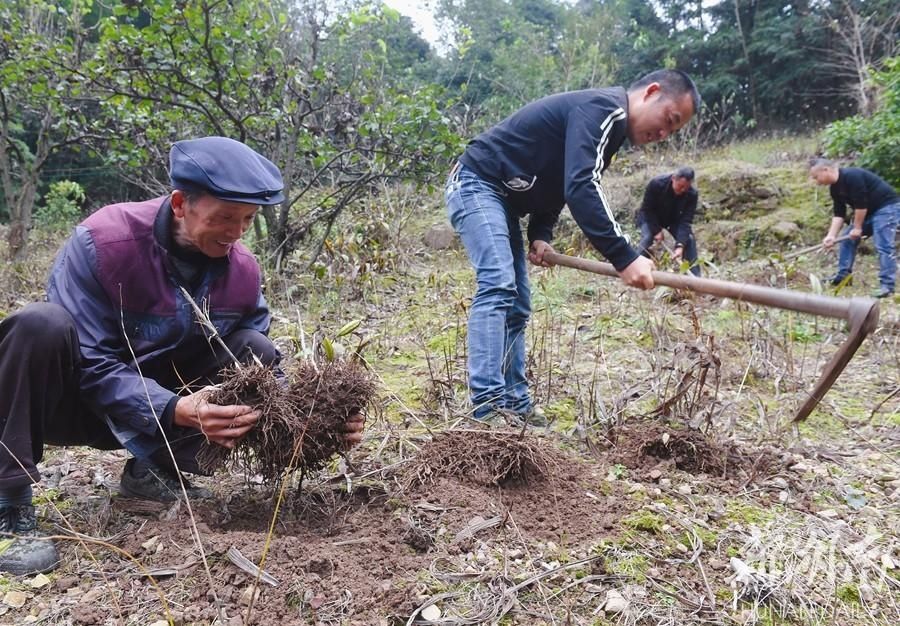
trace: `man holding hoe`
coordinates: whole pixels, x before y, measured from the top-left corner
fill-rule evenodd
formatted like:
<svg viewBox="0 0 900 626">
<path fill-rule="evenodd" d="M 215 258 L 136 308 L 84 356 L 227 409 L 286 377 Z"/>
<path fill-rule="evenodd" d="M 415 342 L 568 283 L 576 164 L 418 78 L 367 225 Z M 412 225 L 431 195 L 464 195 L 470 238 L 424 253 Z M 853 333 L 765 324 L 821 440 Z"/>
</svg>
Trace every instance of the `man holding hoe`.
<svg viewBox="0 0 900 626">
<path fill-rule="evenodd" d="M 634 146 L 662 140 L 686 125 L 700 107 L 700 96 L 691 78 L 679 70 L 659 70 L 644 76 L 626 88 L 615 87 L 560 93 L 532 102 L 472 140 L 452 169 L 445 191 L 449 219 L 462 240 L 476 274 L 477 287 L 468 316 L 468 364 L 469 386 L 474 418 L 488 425 L 520 424 L 545 425 L 546 419 L 533 408 L 526 377 L 525 342 L 524 330 L 532 309 L 520 218 L 529 214 L 527 259 L 533 264 L 547 266 L 544 254 L 551 251 L 552 230 L 565 204 L 592 244 L 615 266 L 625 284 L 645 289 L 653 288 L 653 263 L 630 245 L 610 208 L 601 183 L 602 176 L 627 136 Z"/>
<path fill-rule="evenodd" d="M 859 242 L 863 235 L 871 236 L 879 259 L 879 287 L 872 295 L 877 298 L 891 297 L 895 291 L 897 268 L 895 249 L 895 239 L 900 221 L 900 197 L 888 183 L 875 174 L 865 169 L 852 167 L 839 168 L 835 163 L 826 159 L 814 159 L 810 164 L 810 176 L 818 185 L 828 185 L 833 202 L 833 217 L 823 243 L 826 249 L 832 249 L 843 226 L 844 239 L 840 242 L 837 272 L 828 281 L 833 285 L 841 285 L 852 280 L 852 271 Z M 844 227 L 848 205 L 852 211 L 850 222 Z"/>
</svg>

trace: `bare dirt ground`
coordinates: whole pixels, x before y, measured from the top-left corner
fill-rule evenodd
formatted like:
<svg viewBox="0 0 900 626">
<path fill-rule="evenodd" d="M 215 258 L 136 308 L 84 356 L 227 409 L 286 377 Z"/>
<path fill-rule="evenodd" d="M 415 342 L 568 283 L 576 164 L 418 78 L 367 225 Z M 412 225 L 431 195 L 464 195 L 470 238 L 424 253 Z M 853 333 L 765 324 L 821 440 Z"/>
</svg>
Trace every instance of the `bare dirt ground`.
<svg viewBox="0 0 900 626">
<path fill-rule="evenodd" d="M 664 291 L 638 294 L 611 281 L 559 270 L 534 272 L 534 318 L 528 337 L 533 395 L 554 421 L 549 432 L 481 433 L 465 416 L 465 302 L 471 294 L 471 273 L 459 251 L 417 251 L 407 266 L 367 285 L 299 283 L 293 301 L 276 302 L 275 336 L 289 348 L 300 308 L 306 324 L 328 333 L 354 317 L 364 320 L 357 335 L 371 341 L 366 356 L 379 380 L 381 403 L 370 416 L 364 444 L 301 482 L 296 476 L 273 491 L 256 477 L 228 471 L 197 480 L 215 492 L 216 501 L 161 506 L 121 498 L 116 488 L 125 453 L 49 448 L 37 494 L 43 529 L 56 533 L 64 564 L 48 577 L 0 578 L 0 625 L 39 624 L 333 624 L 364 625 L 440 624 L 604 625 L 613 624 L 900 624 L 900 304 L 884 301 L 880 324 L 807 423 L 792 425 L 793 411 L 847 331 L 842 323 Z M 717 277 L 806 290 L 825 264 L 820 258 L 787 265 L 774 262 L 736 263 L 709 271 Z M 46 266 L 3 268 L 7 311 L 38 297 Z M 863 255 L 857 271 L 861 278 L 845 295 L 863 295 L 875 273 L 872 255 Z M 236 551 L 266 574 L 237 566 Z"/>
</svg>

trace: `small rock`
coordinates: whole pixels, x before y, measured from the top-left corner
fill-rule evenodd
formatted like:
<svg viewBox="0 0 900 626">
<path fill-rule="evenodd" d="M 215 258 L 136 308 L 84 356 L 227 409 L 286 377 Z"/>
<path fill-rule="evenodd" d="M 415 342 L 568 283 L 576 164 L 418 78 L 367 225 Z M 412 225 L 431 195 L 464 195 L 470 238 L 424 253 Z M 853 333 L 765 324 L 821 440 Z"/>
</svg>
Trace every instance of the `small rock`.
<svg viewBox="0 0 900 626">
<path fill-rule="evenodd" d="M 725 570 L 729 568 L 728 562 L 722 559 L 710 558 L 708 562 L 709 566 L 714 569 L 719 570 Z"/>
<path fill-rule="evenodd" d="M 629 603 L 621 594 L 621 593 L 615 590 L 607 590 L 606 601 L 603 610 L 609 613 L 617 614 L 625 612 L 629 608 Z"/>
<path fill-rule="evenodd" d="M 886 553 L 882 555 L 880 560 L 883 567 L 887 570 L 892 570 L 897 567 L 891 556 Z"/>
<path fill-rule="evenodd" d="M 24 624 L 30 624 L 35 623 L 39 620 L 38 616 L 33 615 L 29 615 L 25 617 L 22 620 Z"/>
<path fill-rule="evenodd" d="M 808 464 L 800 462 L 802 463 L 797 463 L 790 467 L 791 470 L 800 473 L 809 472 L 812 468 Z"/>
<path fill-rule="evenodd" d="M 659 480 L 659 484 L 661 488 L 669 488 L 673 485 L 671 479 L 667 478 L 662 478 Z"/>
<path fill-rule="evenodd" d="M 247 587 L 246 587 L 242 593 L 239 601 L 244 606 L 250 606 L 251 602 L 256 605 L 261 594 L 261 588 L 252 585 Z M 320 596 L 316 596 L 310 600 L 310 606 L 313 608 L 318 608 L 318 606 L 312 606 L 314 601 Z M 321 598 L 324 602 L 324 597 Z M 321 606 L 320 602 L 319 606 Z"/>
<path fill-rule="evenodd" d="M 28 581 L 29 586 L 35 589 L 39 589 L 44 587 L 49 584 L 50 584 L 51 580 L 47 576 L 43 574 L 39 574 L 35 576 L 35 577 Z"/>
<path fill-rule="evenodd" d="M 678 493 L 684 495 L 689 495 L 692 493 L 692 489 L 690 485 L 685 484 L 678 486 L 677 491 Z"/>
<path fill-rule="evenodd" d="M 653 469 L 649 474 L 650 479 L 654 481 L 655 481 L 659 480 L 662 476 L 662 472 L 657 469 Z"/>
<path fill-rule="evenodd" d="M 625 595 L 629 598 L 646 598 L 648 594 L 647 590 L 643 586 L 639 585 L 626 585 L 625 590 Z"/>
<path fill-rule="evenodd" d="M 456 241 L 456 234 L 452 227 L 448 225 L 434 225 L 426 232 L 423 238 L 425 244 L 430 248 L 437 250 L 443 250 L 453 247 Z"/>
<path fill-rule="evenodd" d="M 768 481 L 772 486 L 778 489 L 783 489 L 781 490 L 788 489 L 789 485 L 788 481 L 781 477 L 776 477 Z"/>
<path fill-rule="evenodd" d="M 783 504 L 787 503 L 790 498 L 790 494 L 786 491 L 781 491 L 779 494 L 778 498 L 780 503 Z"/>
<path fill-rule="evenodd" d="M 555 560 L 548 562 L 540 562 L 540 566 L 547 571 L 551 571 L 556 569 L 560 567 L 560 562 Z"/>
<path fill-rule="evenodd" d="M 12 590 L 6 593 L 3 598 L 3 603 L 8 606 L 14 608 L 20 608 L 25 605 L 29 597 L 24 593 Z"/>
<path fill-rule="evenodd" d="M 661 571 L 657 568 L 653 567 L 649 567 L 646 573 L 648 577 L 653 578 L 659 578 L 661 575 Z"/>
<path fill-rule="evenodd" d="M 706 514 L 708 519 L 715 521 L 719 520 L 725 515 L 725 511 L 720 509 L 710 509 Z"/>
<path fill-rule="evenodd" d="M 835 519 L 840 516 L 839 512 L 833 509 L 824 509 L 826 510 L 819 511 L 817 515 L 825 519 Z"/>
<path fill-rule="evenodd" d="M 57 579 L 55 583 L 55 588 L 61 591 L 65 591 L 69 589 L 78 584 L 79 579 L 74 576 L 68 576 Z"/>
<path fill-rule="evenodd" d="M 591 583 L 584 584 L 585 591 L 592 593 L 600 593 L 604 590 L 602 586 Z"/>
<path fill-rule="evenodd" d="M 868 584 L 864 583 L 859 585 L 858 589 L 860 598 L 867 604 L 871 604 L 875 599 L 875 593 L 873 588 Z"/>
<path fill-rule="evenodd" d="M 430 621 L 435 621 L 441 618 L 442 612 L 438 606 L 432 604 L 420 611 L 420 616 L 424 619 Z"/>
<path fill-rule="evenodd" d="M 689 550 L 688 546 L 682 543 L 677 543 L 675 547 L 679 552 L 683 553 L 683 554 L 688 552 Z"/>
<path fill-rule="evenodd" d="M 156 545 L 160 538 L 157 534 L 141 544 L 141 547 L 146 551 L 151 551 Z"/>
<path fill-rule="evenodd" d="M 780 221 L 769 227 L 770 229 L 777 238 L 781 240 L 790 240 L 802 230 L 799 225 L 793 222 L 787 221 Z"/>
<path fill-rule="evenodd" d="M 662 493 L 661 489 L 657 488 L 653 488 L 649 493 L 654 497 L 661 497 Z"/>
<path fill-rule="evenodd" d="M 86 591 L 86 592 L 80 602 L 88 604 L 91 603 L 108 593 L 108 591 L 102 587 L 94 587 Z"/>
</svg>

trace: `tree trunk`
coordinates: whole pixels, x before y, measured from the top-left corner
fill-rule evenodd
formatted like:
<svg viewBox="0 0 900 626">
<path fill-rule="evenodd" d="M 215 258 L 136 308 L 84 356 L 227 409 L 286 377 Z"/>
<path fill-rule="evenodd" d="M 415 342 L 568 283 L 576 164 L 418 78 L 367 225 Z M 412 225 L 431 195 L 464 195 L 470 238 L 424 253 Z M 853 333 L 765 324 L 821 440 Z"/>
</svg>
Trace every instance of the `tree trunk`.
<svg viewBox="0 0 900 626">
<path fill-rule="evenodd" d="M 19 262 L 26 258 L 28 233 L 30 229 L 36 193 L 36 173 L 31 171 L 23 182 L 13 204 L 9 207 L 10 219 L 9 230 L 7 235 L 8 251 L 8 258 L 12 261 Z"/>
<path fill-rule="evenodd" d="M 26 236 L 27 228 L 24 222 L 17 219 L 10 222 L 7 235 L 8 255 L 10 261 L 17 262 L 24 260 L 26 256 L 27 246 L 26 248 L 27 241 Z"/>
<path fill-rule="evenodd" d="M 740 4 L 739 0 L 734 0 L 736 24 L 739 34 L 747 68 L 750 96 L 751 110 L 754 121 L 758 124 L 760 120 L 757 101 L 757 93 L 753 68 L 749 54 L 746 37 L 744 31 L 741 19 L 740 10 Z"/>
</svg>

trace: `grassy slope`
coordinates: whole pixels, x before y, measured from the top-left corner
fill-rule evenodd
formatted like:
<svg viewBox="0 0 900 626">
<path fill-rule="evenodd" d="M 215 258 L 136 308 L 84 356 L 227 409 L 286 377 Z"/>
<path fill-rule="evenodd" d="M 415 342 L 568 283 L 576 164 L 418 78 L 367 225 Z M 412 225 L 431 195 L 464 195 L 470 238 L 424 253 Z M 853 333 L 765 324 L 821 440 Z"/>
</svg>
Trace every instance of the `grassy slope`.
<svg viewBox="0 0 900 626">
<path fill-rule="evenodd" d="M 719 389 L 708 385 L 693 402 L 679 405 L 674 420 L 709 419 L 713 436 L 735 439 L 749 445 L 768 443 L 793 454 L 796 469 L 787 488 L 778 480 L 735 494 L 703 493 L 700 516 L 714 502 L 729 514 L 711 527 L 714 561 L 738 556 L 784 580 L 789 574 L 814 580 L 805 590 L 816 598 L 807 605 L 797 597 L 773 608 L 746 603 L 724 613 L 749 623 L 779 623 L 788 616 L 797 623 L 820 623 L 831 610 L 842 623 L 890 623 L 897 614 L 898 594 L 884 582 L 898 571 L 885 568 L 897 555 L 898 445 L 900 406 L 891 394 L 900 382 L 898 306 L 884 304 L 881 324 L 810 419 L 795 430 L 790 416 L 828 357 L 845 336 L 842 322 L 709 299 L 673 298 L 666 292 L 640 293 L 621 287 L 617 282 L 562 269 L 532 270 L 534 315 L 529 331 L 529 368 L 534 396 L 556 420 L 555 431 L 574 438 L 595 433 L 601 420 L 621 423 L 652 409 L 671 396 L 680 376 L 692 367 L 683 354 L 698 345 L 718 359 Z M 363 331 L 376 337 L 367 354 L 388 392 L 386 419 L 417 427 L 410 414 L 434 425 L 465 413 L 465 308 L 473 288 L 471 271 L 461 250 L 430 251 L 416 238 L 428 225 L 444 222 L 439 197 L 411 229 L 400 272 L 387 279 L 373 275 L 363 291 L 362 306 L 350 305 L 336 318 L 317 305 L 329 287 L 312 288 L 304 304 L 335 329 L 352 317 L 364 318 Z M 806 143 L 787 140 L 741 145 L 703 155 L 694 165 L 706 204 L 697 228 L 701 251 L 715 262 L 714 277 L 805 290 L 817 289 L 817 278 L 832 272 L 834 257 L 816 253 L 785 263 L 777 253 L 819 242 L 830 217 L 826 194 L 806 179 L 805 157 L 811 150 Z M 620 568 L 640 583 L 644 560 L 661 560 L 672 547 L 651 532 L 638 554 L 623 536 L 608 538 L 628 562 Z M 619 205 L 636 206 L 646 176 L 668 169 L 664 163 L 653 169 L 638 162 L 627 176 L 607 175 Z M 848 523 L 862 537 L 873 537 L 868 560 L 856 557 L 848 541 L 835 535 L 835 521 Z M 861 279 L 841 295 L 865 294 L 875 281 L 874 259 L 863 253 L 857 273 Z M 584 254 L 585 247 L 570 223 L 562 223 L 557 243 Z M 655 507 L 635 478 L 633 506 Z M 712 583 L 716 597 L 732 599 L 723 573 Z M 799 558 L 797 554 L 830 553 L 821 568 Z M 774 235 L 773 225 L 790 221 L 801 227 L 788 235 Z M 744 200 L 725 207 L 735 190 L 750 190 Z M 766 548 L 754 555 L 752 536 Z M 682 474 L 680 478 L 697 490 L 695 480 Z"/>
<path fill-rule="evenodd" d="M 900 383 L 900 314 L 896 303 L 884 303 L 881 324 L 810 419 L 796 430 L 790 427 L 791 414 L 827 358 L 845 336 L 842 323 L 709 299 L 676 297 L 661 290 L 640 294 L 609 279 L 560 270 L 532 270 L 534 314 L 529 330 L 529 368 L 534 396 L 554 419 L 555 445 L 583 454 L 585 440 L 596 441 L 608 423 L 624 427 L 665 401 L 705 355 L 713 365 L 707 386 L 676 404 L 670 422 L 708 421 L 712 437 L 738 441 L 742 446 L 773 445 L 791 459 L 783 473 L 731 492 L 718 491 L 715 483 L 682 471 L 665 472 L 666 484 L 621 466 L 599 464 L 596 471 L 624 495 L 618 529 L 590 543 L 524 544 L 547 563 L 603 554 L 605 566 L 633 601 L 628 623 L 638 623 L 640 615 L 691 624 L 692 581 L 715 599 L 719 623 L 897 623 L 899 598 L 887 581 L 898 573 L 887 566 L 897 561 L 900 478 L 897 462 L 900 403 L 889 395 Z M 343 340 L 350 348 L 363 337 L 371 341 L 364 353 L 385 387 L 383 419 L 369 425 L 370 438 L 354 458 L 376 456 L 384 462 L 408 458 L 427 434 L 423 425 L 439 430 L 466 413 L 465 370 L 465 313 L 473 288 L 471 271 L 461 250 L 432 251 L 420 244 L 423 231 L 444 220 L 440 194 L 400 204 L 402 213 L 374 202 L 369 215 L 378 215 L 392 235 L 376 247 L 354 235 L 378 231 L 366 224 L 344 224 L 321 273 L 269 279 L 269 297 L 277 316 L 273 334 L 290 355 L 302 333 L 331 335 L 351 318 L 364 320 L 354 337 Z M 778 194 L 726 207 L 726 202 L 709 203 L 697 225 L 702 255 L 714 254 L 716 277 L 808 290 L 833 267 L 833 258 L 811 255 L 788 263 L 765 259 L 772 251 L 818 242 L 829 218 L 825 195 L 806 182 L 803 158 L 809 146 L 793 141 L 750 143 L 704 155 L 694 162 L 703 199 L 727 199 L 731 189 L 774 185 Z M 646 177 L 674 166 L 652 154 L 623 158 L 607 176 L 617 205 L 634 208 Z M 738 557 L 778 580 L 782 603 L 733 603 L 733 590 L 727 582 L 729 557 Z M 4 266 L 2 277 L 9 311 L 36 296 L 51 257 L 52 239 L 27 267 Z M 581 610 L 578 572 L 551 580 L 544 592 L 557 590 L 573 624 L 620 623 L 615 616 Z M 864 293 L 874 282 L 873 258 L 864 254 L 851 294 Z M 811 226 L 776 246 L 771 226 L 782 220 Z M 461 582 L 449 589 L 422 571 L 417 583 L 425 592 L 473 590 L 473 583 Z M 583 253 L 585 247 L 570 223 L 560 225 L 559 245 Z M 509 549 L 499 539 L 479 541 L 475 549 L 496 555 Z M 535 570 L 501 561 L 514 581 Z M 679 557 L 694 550 L 698 540 L 705 552 L 698 562 Z M 523 617 L 507 623 L 551 623 L 545 619 Z M 533 607 L 534 591 L 518 598 L 524 607 Z M 669 578 L 661 591 L 647 579 Z M 467 561 L 464 552 L 453 565 L 462 571 Z M 4 587 L 14 589 L 21 583 L 7 579 Z"/>
</svg>

